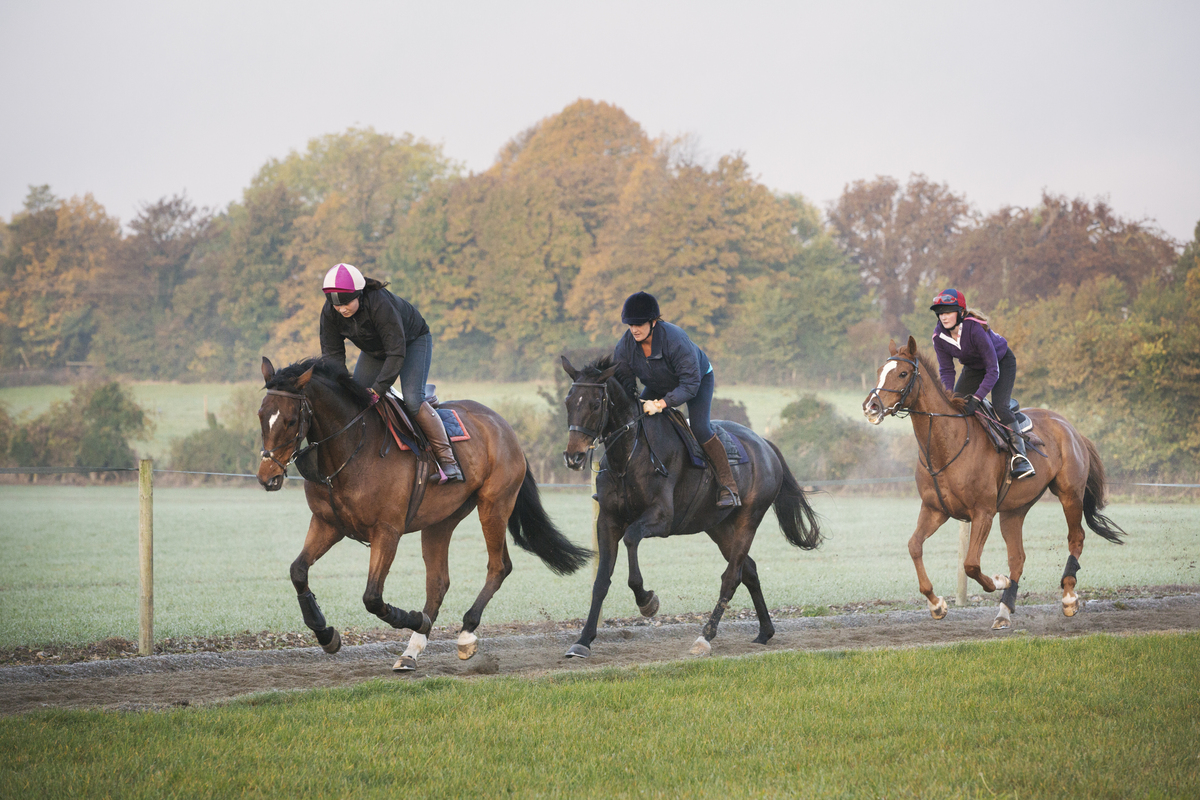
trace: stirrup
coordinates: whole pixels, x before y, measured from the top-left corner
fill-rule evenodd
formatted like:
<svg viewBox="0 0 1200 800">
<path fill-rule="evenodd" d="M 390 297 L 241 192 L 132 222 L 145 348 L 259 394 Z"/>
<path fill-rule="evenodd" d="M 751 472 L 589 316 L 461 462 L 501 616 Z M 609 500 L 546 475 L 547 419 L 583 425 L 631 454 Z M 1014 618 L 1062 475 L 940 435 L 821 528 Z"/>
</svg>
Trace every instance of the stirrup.
<svg viewBox="0 0 1200 800">
<path fill-rule="evenodd" d="M 1029 459 L 1025 455 L 1017 454 L 1012 456 L 1010 463 L 1010 474 L 1015 478 L 1019 480 L 1036 475 L 1036 471 Z"/>
<path fill-rule="evenodd" d="M 727 486 L 721 484 L 718 494 L 718 499 L 716 505 L 719 508 L 737 508 L 741 506 L 740 496 Z"/>
</svg>

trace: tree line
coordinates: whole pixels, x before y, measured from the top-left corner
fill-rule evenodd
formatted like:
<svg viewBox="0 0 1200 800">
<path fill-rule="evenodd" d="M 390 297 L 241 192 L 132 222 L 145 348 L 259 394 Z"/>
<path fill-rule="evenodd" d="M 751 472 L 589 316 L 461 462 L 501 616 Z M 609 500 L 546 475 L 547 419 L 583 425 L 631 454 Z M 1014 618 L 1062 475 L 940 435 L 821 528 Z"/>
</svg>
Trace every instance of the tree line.
<svg viewBox="0 0 1200 800">
<path fill-rule="evenodd" d="M 1148 222 L 1123 218 L 1105 203 L 1044 193 L 1034 205 L 979 212 L 962 194 L 920 175 L 855 181 L 824 211 L 800 195 L 771 192 L 736 153 L 705 164 L 687 139 L 651 138 L 617 106 L 582 99 L 515 136 L 483 173 L 466 172 L 435 144 L 360 128 L 312 139 L 305 150 L 265 163 L 236 202 L 217 212 L 198 209 L 183 195 L 146 204 L 123 229 L 92 196 L 57 199 L 48 187 L 32 187 L 23 209 L 0 227 L 0 371 L 37 370 L 84 362 L 136 379 L 229 380 L 253 378 L 262 354 L 285 363 L 316 352 L 322 274 L 339 260 L 355 264 L 419 306 L 435 335 L 434 377 L 506 379 L 546 377 L 561 352 L 611 346 L 620 332 L 620 301 L 639 288 L 657 295 L 666 318 L 683 326 L 709 352 L 721 379 L 799 385 L 859 385 L 872 379 L 890 338 L 928 337 L 933 325 L 927 299 L 946 285 L 960 288 L 1015 345 L 1019 361 L 1018 395 L 1027 404 L 1048 404 L 1079 417 L 1085 430 L 1118 453 L 1122 469 L 1187 473 L 1200 461 L 1200 426 L 1188 411 L 1200 405 L 1200 280 L 1196 241 L 1182 248 Z"/>
</svg>

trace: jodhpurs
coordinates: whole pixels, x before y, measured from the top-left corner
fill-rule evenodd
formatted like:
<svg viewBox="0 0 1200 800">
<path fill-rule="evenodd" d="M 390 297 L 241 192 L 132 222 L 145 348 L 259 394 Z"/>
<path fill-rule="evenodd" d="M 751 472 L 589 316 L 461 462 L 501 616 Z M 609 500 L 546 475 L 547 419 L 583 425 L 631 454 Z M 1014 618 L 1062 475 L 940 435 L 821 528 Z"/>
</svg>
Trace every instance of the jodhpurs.
<svg viewBox="0 0 1200 800">
<path fill-rule="evenodd" d="M 1011 348 L 999 362 L 999 376 L 991 391 L 992 403 L 999 421 L 1010 427 L 1015 427 L 1015 417 L 1010 407 L 1010 402 L 1014 385 L 1017 365 L 1015 357 Z M 986 374 L 984 370 L 964 366 L 955 387 L 955 392 L 963 396 L 974 394 L 982 382 Z"/>
<path fill-rule="evenodd" d="M 411 342 L 407 343 L 405 359 L 397 378 L 406 410 L 415 417 L 418 409 L 425 399 L 424 389 L 428 379 L 431 362 L 432 334 L 426 333 Z M 385 362 L 364 352 L 359 355 L 353 374 L 354 381 L 363 386 L 372 387 Z"/>
</svg>

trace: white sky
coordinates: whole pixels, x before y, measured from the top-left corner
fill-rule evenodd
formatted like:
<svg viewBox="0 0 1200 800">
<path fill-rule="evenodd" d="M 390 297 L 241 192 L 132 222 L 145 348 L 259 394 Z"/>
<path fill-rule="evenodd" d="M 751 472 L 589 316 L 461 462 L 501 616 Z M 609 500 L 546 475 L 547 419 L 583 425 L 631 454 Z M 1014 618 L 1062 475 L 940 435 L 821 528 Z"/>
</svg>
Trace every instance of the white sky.
<svg viewBox="0 0 1200 800">
<path fill-rule="evenodd" d="M 359 125 L 426 138 L 472 170 L 486 169 L 506 139 L 581 97 L 616 103 L 653 135 L 694 135 L 708 159 L 741 150 L 762 182 L 777 190 L 801 192 L 824 207 L 855 179 L 920 172 L 948 184 L 983 210 L 1036 203 L 1043 188 L 1068 196 L 1105 197 L 1122 217 L 1151 218 L 1176 239 L 1190 240 L 1200 212 L 1200 2 L 1018 2 L 739 3 L 667 2 L 540 3 L 262 2 L 0 2 L 0 218 L 19 210 L 29 185 L 47 183 L 61 197 L 89 192 L 125 222 L 142 203 L 185 190 L 196 204 L 220 208 L 237 199 L 264 161 L 303 147 L 309 138 Z"/>
</svg>

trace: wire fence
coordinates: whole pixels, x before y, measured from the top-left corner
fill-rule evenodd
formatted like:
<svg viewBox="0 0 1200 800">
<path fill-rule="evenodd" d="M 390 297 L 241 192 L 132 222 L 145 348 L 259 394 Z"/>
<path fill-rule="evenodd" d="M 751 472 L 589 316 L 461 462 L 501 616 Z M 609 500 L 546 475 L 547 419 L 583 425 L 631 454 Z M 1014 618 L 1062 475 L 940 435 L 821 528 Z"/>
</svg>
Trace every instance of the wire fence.
<svg viewBox="0 0 1200 800">
<path fill-rule="evenodd" d="M 84 474 L 114 472 L 138 473 L 139 469 L 135 467 L 0 467 L 0 474 Z M 911 475 L 895 477 L 831 480 L 797 480 L 800 485 L 806 487 L 847 486 L 913 482 L 915 477 Z M 242 478 L 257 478 L 256 474 L 162 469 L 153 469 L 153 474 L 166 474 Z M 1200 488 L 1200 483 L 1166 483 L 1109 481 L 1109 485 L 1166 488 Z M 582 489 L 591 488 L 589 483 L 546 483 L 538 485 L 543 488 L 575 488 Z M 287 480 L 305 480 L 300 476 L 287 476 Z"/>
</svg>

